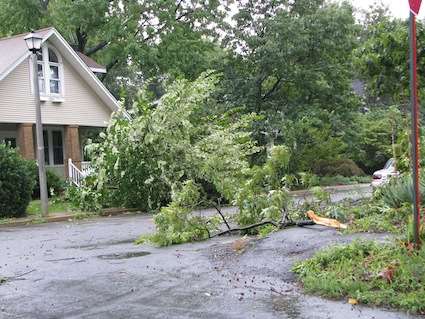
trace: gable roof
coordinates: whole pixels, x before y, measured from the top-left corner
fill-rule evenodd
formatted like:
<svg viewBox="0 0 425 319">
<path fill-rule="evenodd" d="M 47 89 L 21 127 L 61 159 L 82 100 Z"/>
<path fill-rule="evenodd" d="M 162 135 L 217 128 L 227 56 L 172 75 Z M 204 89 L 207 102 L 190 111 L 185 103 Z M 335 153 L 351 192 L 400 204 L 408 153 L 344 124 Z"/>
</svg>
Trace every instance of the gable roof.
<svg viewBox="0 0 425 319">
<path fill-rule="evenodd" d="M 107 73 L 106 67 L 97 63 L 96 61 L 84 54 L 78 51 L 76 51 L 77 54 L 90 69 L 95 73 Z"/>
<path fill-rule="evenodd" d="M 24 56 L 28 54 L 28 49 L 24 40 L 24 38 L 28 33 L 21 34 L 0 39 L 0 82 L 8 74 L 19 64 L 20 59 Z M 44 28 L 46 29 L 36 30 L 37 35 L 44 39 L 48 34 L 52 28 Z"/>
<path fill-rule="evenodd" d="M 55 28 L 50 27 L 35 31 L 33 32 L 43 39 L 43 43 L 48 40 L 60 53 L 66 61 L 70 63 L 77 72 L 87 83 L 90 87 L 109 108 L 114 111 L 119 108 L 118 102 L 115 98 L 91 70 L 90 66 L 92 66 L 100 72 L 104 70 L 106 72 L 105 68 L 86 56 L 76 52 L 71 47 Z M 23 38 L 29 33 L 25 33 L 1 39 L 0 40 L 0 81 L 2 81 L 5 77 L 30 56 L 30 53 Z"/>
</svg>

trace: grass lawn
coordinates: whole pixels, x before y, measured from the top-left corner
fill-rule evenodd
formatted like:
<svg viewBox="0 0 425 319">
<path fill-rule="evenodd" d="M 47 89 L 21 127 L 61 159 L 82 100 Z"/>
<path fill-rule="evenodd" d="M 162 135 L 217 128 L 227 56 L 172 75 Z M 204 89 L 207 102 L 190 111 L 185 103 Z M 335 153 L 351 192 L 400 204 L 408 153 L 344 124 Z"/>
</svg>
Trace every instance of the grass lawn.
<svg viewBox="0 0 425 319">
<path fill-rule="evenodd" d="M 352 303 L 372 304 L 402 309 L 414 313 L 425 314 L 425 246 L 416 252 L 410 245 L 406 245 L 402 242 L 397 242 L 386 244 L 380 244 L 369 241 L 358 241 L 346 246 L 333 247 L 320 252 L 310 259 L 296 264 L 293 270 L 299 277 L 306 291 L 330 298 L 350 298 Z"/>
<path fill-rule="evenodd" d="M 71 208 L 69 203 L 62 201 L 55 199 L 57 200 L 50 200 L 49 203 L 49 213 L 54 213 L 71 212 Z M 27 208 L 27 212 L 28 216 L 36 216 L 41 215 L 41 201 L 39 200 L 32 200 Z"/>
<path fill-rule="evenodd" d="M 49 215 L 57 213 L 69 213 L 73 215 L 73 219 L 82 219 L 94 216 L 98 213 L 90 212 L 84 212 L 73 209 L 72 208 L 70 203 L 63 200 L 55 199 L 49 201 Z M 32 223 L 42 223 L 46 221 L 44 217 L 42 216 L 41 211 L 41 200 L 32 200 L 27 208 L 27 215 L 23 217 L 28 217 L 32 218 Z M 15 218 L 0 218 L 0 224 L 6 224 L 14 222 Z"/>
</svg>

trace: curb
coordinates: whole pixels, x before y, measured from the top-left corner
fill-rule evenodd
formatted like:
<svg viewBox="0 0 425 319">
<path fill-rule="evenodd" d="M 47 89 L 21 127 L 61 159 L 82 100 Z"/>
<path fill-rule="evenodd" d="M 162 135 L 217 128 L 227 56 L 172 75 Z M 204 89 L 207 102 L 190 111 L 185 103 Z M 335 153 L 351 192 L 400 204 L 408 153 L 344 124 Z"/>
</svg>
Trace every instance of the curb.
<svg viewBox="0 0 425 319">
<path fill-rule="evenodd" d="M 65 213 L 65 214 L 49 216 L 45 218 L 41 217 L 28 217 L 10 221 L 3 224 L 0 224 L 0 228 L 4 227 L 8 227 L 23 226 L 35 224 L 39 221 L 42 223 L 60 222 L 67 221 L 71 221 L 75 220 L 75 214 Z M 132 208 L 133 209 L 117 208 L 110 208 L 106 209 L 102 209 L 99 213 L 87 217 L 97 218 L 95 217 L 108 217 L 127 214 L 128 213 L 140 212 L 140 210 Z"/>
<path fill-rule="evenodd" d="M 362 190 L 371 188 L 370 183 L 364 184 L 365 183 L 361 184 L 344 185 L 336 186 L 331 186 L 323 187 L 324 190 L 330 193 L 334 193 L 350 191 Z M 295 191 L 290 191 L 290 195 L 297 196 L 301 196 L 310 195 L 313 193 L 309 190 L 299 190 Z"/>
</svg>

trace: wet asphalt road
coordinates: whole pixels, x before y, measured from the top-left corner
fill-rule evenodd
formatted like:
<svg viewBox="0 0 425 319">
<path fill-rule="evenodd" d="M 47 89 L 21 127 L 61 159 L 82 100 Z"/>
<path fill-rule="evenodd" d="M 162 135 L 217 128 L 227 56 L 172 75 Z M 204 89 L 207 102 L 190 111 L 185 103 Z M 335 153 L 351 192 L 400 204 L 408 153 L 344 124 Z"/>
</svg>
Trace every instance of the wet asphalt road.
<svg viewBox="0 0 425 319">
<path fill-rule="evenodd" d="M 293 228 L 276 233 L 265 239 L 248 241 L 242 252 L 235 251 L 237 237 L 225 237 L 199 243 L 181 245 L 164 248 L 157 248 L 146 245 L 135 246 L 132 241 L 141 234 L 153 231 L 151 216 L 137 215 L 96 219 L 92 221 L 57 223 L 20 227 L 0 228 L 0 275 L 10 279 L 0 286 L 0 318 L 97 318 L 101 319 L 118 318 L 287 318 L 291 319 L 300 318 L 373 318 L 377 319 L 414 318 L 402 313 L 348 305 L 346 301 L 328 301 L 320 298 L 304 295 L 290 270 L 295 261 L 309 257 L 320 248 L 333 244 L 348 242 L 359 236 L 344 236 L 333 230 L 318 226 L 306 228 Z M 369 234 L 364 236 L 384 241 L 386 236 Z"/>
</svg>

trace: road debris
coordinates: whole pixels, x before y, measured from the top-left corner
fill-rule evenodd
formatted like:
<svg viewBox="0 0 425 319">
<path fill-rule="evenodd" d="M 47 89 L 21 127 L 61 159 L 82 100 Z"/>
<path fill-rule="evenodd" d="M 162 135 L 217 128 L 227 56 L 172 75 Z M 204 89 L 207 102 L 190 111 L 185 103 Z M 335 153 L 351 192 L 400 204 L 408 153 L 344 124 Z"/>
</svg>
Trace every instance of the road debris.
<svg viewBox="0 0 425 319">
<path fill-rule="evenodd" d="M 348 226 L 347 225 L 340 222 L 338 220 L 327 218 L 317 216 L 314 212 L 310 210 L 310 211 L 307 212 L 307 216 L 315 223 L 319 225 L 327 226 L 329 227 L 341 229 L 347 229 Z"/>
</svg>

